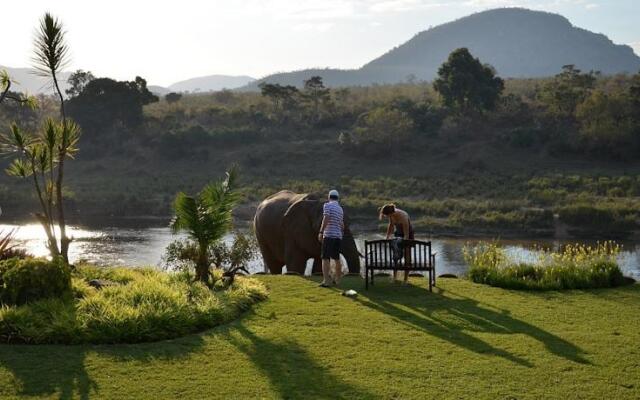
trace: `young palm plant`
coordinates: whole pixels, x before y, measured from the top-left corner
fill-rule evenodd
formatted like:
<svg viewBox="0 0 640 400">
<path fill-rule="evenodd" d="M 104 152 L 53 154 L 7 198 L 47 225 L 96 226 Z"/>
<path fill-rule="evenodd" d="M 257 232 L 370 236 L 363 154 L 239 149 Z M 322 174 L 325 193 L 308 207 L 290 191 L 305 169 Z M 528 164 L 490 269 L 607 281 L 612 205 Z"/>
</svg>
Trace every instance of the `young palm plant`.
<svg viewBox="0 0 640 400">
<path fill-rule="evenodd" d="M 226 179 L 205 186 L 196 197 L 189 196 L 182 192 L 178 193 L 174 202 L 174 208 L 175 216 L 172 220 L 171 227 L 175 233 L 182 231 L 187 233 L 192 241 L 197 244 L 198 254 L 195 275 L 196 279 L 208 284 L 210 276 L 210 262 L 208 249 L 213 244 L 221 240 L 232 228 L 232 212 L 241 195 L 236 191 L 237 173 L 237 168 L 232 166 L 226 174 Z"/>
</svg>

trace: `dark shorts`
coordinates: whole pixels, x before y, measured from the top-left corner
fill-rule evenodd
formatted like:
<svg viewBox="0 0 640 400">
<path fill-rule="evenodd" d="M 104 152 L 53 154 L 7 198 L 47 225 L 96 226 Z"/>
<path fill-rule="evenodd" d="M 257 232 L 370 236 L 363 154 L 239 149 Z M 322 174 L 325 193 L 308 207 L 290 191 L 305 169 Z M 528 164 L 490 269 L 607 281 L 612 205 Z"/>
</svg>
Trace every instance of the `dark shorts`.
<svg viewBox="0 0 640 400">
<path fill-rule="evenodd" d="M 322 246 L 321 257 L 324 260 L 328 259 L 339 260 L 340 256 L 341 239 L 337 238 L 324 238 L 322 242 Z"/>
<path fill-rule="evenodd" d="M 405 239 L 414 240 L 414 231 L 412 225 L 409 225 L 409 232 L 408 237 L 404 237 L 404 234 L 402 225 L 397 225 L 395 229 L 394 236 L 394 237 L 399 238 L 405 238 Z"/>
</svg>

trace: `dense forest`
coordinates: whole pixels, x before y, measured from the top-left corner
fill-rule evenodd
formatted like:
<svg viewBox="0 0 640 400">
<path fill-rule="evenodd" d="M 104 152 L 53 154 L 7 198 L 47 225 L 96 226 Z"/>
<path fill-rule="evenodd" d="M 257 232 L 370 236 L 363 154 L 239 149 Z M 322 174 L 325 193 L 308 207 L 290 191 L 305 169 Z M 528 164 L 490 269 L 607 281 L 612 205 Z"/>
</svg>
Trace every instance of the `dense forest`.
<svg viewBox="0 0 640 400">
<path fill-rule="evenodd" d="M 436 81 L 360 87 L 327 88 L 319 75 L 302 82 L 301 87 L 263 83 L 259 92 L 220 91 L 201 95 L 173 93 L 160 97 L 150 92 L 142 78 L 119 82 L 80 70 L 70 76 L 65 109 L 82 128 L 81 150 L 68 167 L 68 185 L 65 194 L 71 215 L 132 216 L 148 215 L 167 216 L 176 190 L 194 191 L 221 174 L 230 164 L 239 164 L 246 187 L 244 218 L 251 217 L 251 206 L 272 192 L 283 188 L 324 193 L 330 186 L 340 189 L 352 218 L 368 226 L 375 224 L 376 206 L 391 200 L 411 213 L 420 229 L 436 234 L 497 233 L 551 236 L 555 234 L 586 235 L 605 230 L 612 235 L 627 236 L 638 229 L 640 210 L 640 96 L 640 74 L 605 76 L 568 65 L 555 77 L 535 79 L 500 79 L 493 69 L 464 49 L 455 50 L 440 68 Z M 12 121 L 19 121 L 24 129 L 38 130 L 48 115 L 58 112 L 54 99 L 39 95 L 36 109 L 5 100 L 0 106 L 0 127 L 5 130 Z M 34 202 L 21 182 L 2 175 L 0 182 L 0 201 L 6 216 L 23 217 Z"/>
</svg>

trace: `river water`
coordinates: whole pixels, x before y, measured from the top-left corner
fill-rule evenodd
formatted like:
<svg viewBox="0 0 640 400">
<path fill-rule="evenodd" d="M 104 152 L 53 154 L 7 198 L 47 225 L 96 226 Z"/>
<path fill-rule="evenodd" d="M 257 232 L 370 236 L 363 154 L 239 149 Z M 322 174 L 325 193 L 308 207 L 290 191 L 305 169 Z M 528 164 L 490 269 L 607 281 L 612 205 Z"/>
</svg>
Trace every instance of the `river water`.
<svg viewBox="0 0 640 400">
<path fill-rule="evenodd" d="M 102 265 L 109 266 L 125 265 L 130 266 L 147 266 L 162 267 L 162 254 L 169 243 L 185 236 L 172 234 L 171 230 L 163 224 L 135 221 L 113 221 L 87 225 L 71 225 L 69 235 L 74 239 L 70 247 L 70 258 L 73 263 L 83 260 Z M 463 248 L 465 244 L 477 242 L 478 238 L 469 239 L 459 238 L 431 238 L 433 250 L 436 254 L 437 274 L 452 273 L 459 276 L 464 275 L 467 269 L 463 259 Z M 20 247 L 26 248 L 34 256 L 47 256 L 44 233 L 40 225 L 33 223 L 25 224 L 0 224 L 0 231 L 4 232 L 17 228 L 15 238 Z M 510 254 L 522 260 L 536 258 L 535 247 L 541 247 L 558 249 L 564 242 L 555 240 L 506 240 L 502 242 Z M 640 281 L 640 242 L 624 242 L 619 261 L 624 274 Z M 358 247 L 362 250 L 364 239 L 382 238 L 382 234 L 370 233 L 356 235 Z M 261 259 L 251 261 L 250 272 L 260 272 L 264 270 Z M 419 236 L 415 239 L 430 239 Z M 230 241 L 231 235 L 224 239 Z M 312 264 L 308 264 L 308 273 Z"/>
</svg>

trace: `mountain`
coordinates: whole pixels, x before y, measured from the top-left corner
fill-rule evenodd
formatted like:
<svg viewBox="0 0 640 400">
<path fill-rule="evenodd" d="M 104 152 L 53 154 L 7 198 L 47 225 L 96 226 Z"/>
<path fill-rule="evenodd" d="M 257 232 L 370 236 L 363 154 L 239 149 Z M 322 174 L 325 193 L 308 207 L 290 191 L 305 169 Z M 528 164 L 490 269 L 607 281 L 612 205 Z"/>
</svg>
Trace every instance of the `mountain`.
<svg viewBox="0 0 640 400">
<path fill-rule="evenodd" d="M 471 53 L 485 63 L 491 64 L 501 77 L 545 77 L 558 73 L 563 65 L 574 64 L 579 69 L 600 71 L 605 74 L 624 73 L 634 73 L 640 71 L 640 59 L 629 46 L 615 44 L 603 34 L 594 33 L 574 26 L 565 17 L 555 14 L 518 8 L 501 8 L 477 13 L 421 32 L 405 43 L 355 70 L 341 70 L 335 69 L 298 71 L 271 75 L 250 84 L 246 89 L 257 89 L 258 84 L 265 81 L 272 83 L 288 84 L 300 86 L 303 80 L 315 75 L 321 75 L 328 86 L 339 86 L 396 83 L 404 81 L 411 76 L 423 80 L 434 80 L 439 67 L 453 50 L 466 46 Z"/>
<path fill-rule="evenodd" d="M 168 87 L 168 91 L 179 92 L 203 92 L 218 91 L 224 89 L 234 89 L 246 85 L 255 80 L 254 78 L 247 76 L 210 75 L 208 76 L 198 77 L 174 83 Z"/>
<path fill-rule="evenodd" d="M 170 92 L 204 92 L 215 91 L 225 89 L 234 89 L 246 85 L 255 80 L 253 77 L 246 76 L 211 75 L 207 76 L 194 78 L 174 83 L 168 87 L 164 87 L 155 85 L 149 85 L 149 90 L 155 94 L 162 96 Z M 15 68 L 0 66 L 0 70 L 6 70 L 13 81 L 11 91 L 24 92 L 32 94 L 47 93 L 53 93 L 46 79 L 34 74 L 34 70 L 30 68 Z M 68 86 L 67 82 L 70 72 L 63 72 L 59 74 L 59 82 L 63 93 Z"/>
<path fill-rule="evenodd" d="M 12 80 L 11 90 L 15 92 L 20 92 L 32 94 L 37 94 L 42 93 L 53 94 L 53 89 L 50 84 L 48 79 L 42 77 L 34 74 L 34 70 L 30 68 L 15 68 L 0 66 L 0 70 L 6 70 Z M 59 83 L 63 93 L 68 86 L 66 82 L 70 74 L 69 72 L 61 72 L 59 75 Z"/>
</svg>

